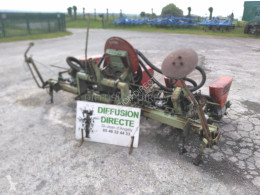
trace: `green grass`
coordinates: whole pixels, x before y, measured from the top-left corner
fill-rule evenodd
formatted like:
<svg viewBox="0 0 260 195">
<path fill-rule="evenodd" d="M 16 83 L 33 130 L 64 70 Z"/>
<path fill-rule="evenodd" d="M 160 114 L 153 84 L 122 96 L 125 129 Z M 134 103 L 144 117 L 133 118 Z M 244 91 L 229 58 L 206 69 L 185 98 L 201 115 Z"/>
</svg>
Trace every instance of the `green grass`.
<svg viewBox="0 0 260 195">
<path fill-rule="evenodd" d="M 243 31 L 244 21 L 234 22 L 238 27 L 229 31 L 224 31 L 224 32 L 217 30 L 214 31 L 206 29 L 206 32 L 202 27 L 198 26 L 188 27 L 181 27 L 175 26 L 177 27 L 168 26 L 162 27 L 158 27 L 150 25 L 116 25 L 111 23 L 118 18 L 110 16 L 108 21 L 105 14 L 104 21 L 104 28 L 107 29 L 123 30 L 134 31 L 153 32 L 164 33 L 187 34 L 214 36 L 227 37 L 255 38 L 259 39 L 260 37 L 254 35 L 244 34 Z M 32 40 L 39 39 L 52 38 L 69 35 L 72 33 L 65 31 L 67 32 L 61 32 L 42 34 L 38 34 L 26 36 L 17 36 L 4 38 L 0 38 L 0 42 L 7 42 L 25 40 Z M 86 28 L 87 24 L 87 16 L 85 19 L 81 18 L 75 19 L 67 17 L 66 20 L 66 24 L 67 28 Z M 97 15 L 95 19 L 93 15 L 91 18 L 90 27 L 95 29 L 99 28 L 103 28 L 102 19 Z"/>
<path fill-rule="evenodd" d="M 87 26 L 87 17 L 84 19 L 80 18 L 76 20 L 72 19 L 68 17 L 66 19 L 66 27 L 69 28 L 86 28 Z M 97 16 L 96 19 L 92 16 L 90 20 L 90 28 L 103 28 L 102 20 L 101 18 Z M 104 21 L 104 27 L 107 28 L 111 26 L 113 21 L 118 18 L 114 17 L 110 17 L 108 21 L 105 16 Z"/>
<path fill-rule="evenodd" d="M 105 16 L 104 21 L 104 29 L 127 30 L 133 31 L 154 32 L 167 33 L 184 34 L 205 35 L 210 36 L 231 37 L 251 38 L 255 38 L 260 39 L 260 37 L 258 36 L 246 34 L 243 33 L 243 27 L 245 22 L 241 21 L 237 22 L 234 22 L 237 27 L 234 29 L 229 30 L 231 31 L 225 31 L 223 32 L 218 30 L 214 30 L 214 31 L 206 29 L 206 32 L 201 26 L 185 27 L 176 27 L 178 26 L 172 27 L 168 26 L 164 27 L 158 27 L 150 25 L 144 24 L 146 25 L 116 25 L 111 23 L 117 18 L 110 18 L 107 21 Z M 66 20 L 66 24 L 68 28 L 86 28 L 87 24 L 87 19 L 78 19 L 76 20 L 68 18 Z M 102 28 L 102 22 L 101 18 L 97 16 L 96 21 L 92 16 L 90 24 L 90 28 Z"/>
<path fill-rule="evenodd" d="M 5 31 L 6 35 L 16 35 L 14 34 L 19 35 L 27 34 L 27 30 L 24 28 L 9 28 L 11 27 L 7 28 L 9 27 L 5 28 Z"/>
<path fill-rule="evenodd" d="M 232 29 L 228 31 L 224 31 L 224 32 L 218 30 L 214 30 L 214 31 L 206 29 L 207 30 L 203 30 L 203 28 L 198 26 L 194 27 L 186 28 L 188 27 L 181 27 L 161 28 L 153 26 L 145 25 L 147 26 L 114 26 L 110 27 L 111 29 L 139 31 L 148 32 L 156 32 L 167 33 L 184 34 L 203 35 L 213 36 L 228 37 L 232 37 L 251 38 L 260 38 L 254 35 L 244 34 L 243 32 L 243 28 L 238 28 Z"/>
<path fill-rule="evenodd" d="M 85 20 L 67 20 L 66 23 L 66 27 L 69 28 L 86 28 L 87 26 L 87 21 Z M 90 26 L 90 28 L 102 28 L 102 21 L 91 21 Z"/>
<path fill-rule="evenodd" d="M 49 38 L 53 38 L 65 36 L 73 34 L 70 32 L 66 31 L 64 32 L 47 33 L 45 34 L 39 34 L 24 36 L 17 36 L 4 38 L 0 38 L 0 43 L 3 42 L 11 42 L 15 41 L 30 40 L 45 39 Z"/>
</svg>

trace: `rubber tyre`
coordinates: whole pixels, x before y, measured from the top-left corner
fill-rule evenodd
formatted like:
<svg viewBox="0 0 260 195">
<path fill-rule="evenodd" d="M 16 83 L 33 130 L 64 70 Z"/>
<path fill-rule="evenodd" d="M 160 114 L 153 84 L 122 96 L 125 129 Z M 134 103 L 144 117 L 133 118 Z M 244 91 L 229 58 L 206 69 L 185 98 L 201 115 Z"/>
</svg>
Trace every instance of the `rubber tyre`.
<svg viewBox="0 0 260 195">
<path fill-rule="evenodd" d="M 246 23 L 244 27 L 244 34 L 248 34 L 249 33 L 250 25 L 249 23 Z"/>
</svg>

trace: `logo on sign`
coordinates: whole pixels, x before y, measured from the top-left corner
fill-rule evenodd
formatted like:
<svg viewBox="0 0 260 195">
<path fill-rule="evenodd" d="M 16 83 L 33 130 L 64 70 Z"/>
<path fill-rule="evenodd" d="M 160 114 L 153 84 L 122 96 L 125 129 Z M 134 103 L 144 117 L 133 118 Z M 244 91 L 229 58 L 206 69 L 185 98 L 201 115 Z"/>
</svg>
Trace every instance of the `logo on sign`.
<svg viewBox="0 0 260 195">
<path fill-rule="evenodd" d="M 134 136 L 134 140 L 133 147 L 138 147 L 139 131 L 140 117 L 141 113 L 139 108 L 135 108 L 123 106 L 112 105 L 97 103 L 82 101 L 78 101 L 77 104 L 76 130 L 76 138 L 81 140 L 82 136 L 87 140 L 97 142 L 112 144 L 123 146 L 130 146 L 131 136 Z"/>
</svg>

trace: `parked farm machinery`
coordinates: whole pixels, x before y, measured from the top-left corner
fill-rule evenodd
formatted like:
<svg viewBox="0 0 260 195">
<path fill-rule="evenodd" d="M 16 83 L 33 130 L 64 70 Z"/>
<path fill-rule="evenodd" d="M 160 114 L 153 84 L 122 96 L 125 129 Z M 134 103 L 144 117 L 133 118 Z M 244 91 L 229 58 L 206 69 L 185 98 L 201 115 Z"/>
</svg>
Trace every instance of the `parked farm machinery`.
<svg viewBox="0 0 260 195">
<path fill-rule="evenodd" d="M 235 28 L 235 24 L 231 21 L 233 20 L 220 20 L 216 18 L 214 18 L 211 20 L 204 19 L 201 23 L 200 21 L 199 25 L 206 27 L 210 30 L 220 30 L 224 31 L 225 30 L 230 31 L 228 30 L 233 29 Z"/>
<path fill-rule="evenodd" d="M 227 20 L 222 20 L 215 18 L 211 20 L 204 19 L 201 23 L 199 20 L 194 18 L 179 17 L 175 17 L 173 16 L 171 17 L 157 18 L 151 19 L 143 18 L 145 19 L 138 18 L 140 19 L 135 19 L 126 17 L 122 18 L 124 17 L 119 18 L 113 22 L 113 24 L 120 25 L 140 25 L 147 24 L 157 26 L 167 26 L 171 27 L 176 26 L 187 26 L 185 27 L 192 26 L 197 26 L 199 25 L 207 28 L 210 30 L 222 30 L 222 31 L 226 30 L 228 31 L 235 28 L 235 24 L 231 20 L 225 19 Z"/>
<path fill-rule="evenodd" d="M 185 145 L 185 139 L 189 131 L 199 135 L 202 139 L 202 143 L 200 152 L 194 162 L 197 166 L 201 161 L 203 153 L 205 147 L 211 147 L 218 142 L 221 133 L 217 126 L 212 123 L 220 121 L 230 104 L 227 98 L 232 81 L 231 77 L 222 77 L 209 86 L 210 95 L 202 95 L 199 89 L 205 84 L 206 79 L 206 75 L 203 69 L 198 66 L 198 55 L 193 49 L 180 49 L 169 54 L 162 63 L 162 68 L 160 69 L 154 65 L 145 57 L 141 51 L 134 49 L 134 47 L 124 39 L 117 37 L 111 37 L 106 41 L 103 55 L 99 57 L 79 59 L 70 56 L 66 60 L 69 66 L 67 71 L 59 72 L 57 79 L 44 80 L 35 63 L 33 58 L 26 56 L 33 44 L 30 44 L 24 55 L 27 64 L 35 82 L 39 88 L 48 89 L 51 99 L 53 103 L 53 93 L 61 90 L 75 94 L 75 100 L 98 102 L 110 104 L 122 105 L 141 108 L 143 116 L 181 130 L 183 131 L 181 153 L 186 152 Z M 186 76 L 194 70 L 199 72 L 202 78 L 200 84 L 192 79 Z M 163 77 L 165 85 L 153 76 L 155 71 Z"/>
<path fill-rule="evenodd" d="M 119 18 L 113 22 L 113 24 L 122 25 L 138 25 L 147 24 L 159 26 L 163 26 L 167 25 L 172 26 L 190 26 L 197 25 L 198 19 L 188 18 L 182 17 L 178 17 L 170 16 L 172 17 L 157 18 L 151 19 L 143 18 L 145 19 L 138 18 L 140 19 L 136 19 L 125 17 L 123 17 Z"/>
<path fill-rule="evenodd" d="M 260 31 L 260 1 L 245 1 L 244 4 L 244 10 L 242 20 L 247 22 L 244 27 L 244 33 L 247 34 L 252 34 L 259 35 Z"/>
</svg>

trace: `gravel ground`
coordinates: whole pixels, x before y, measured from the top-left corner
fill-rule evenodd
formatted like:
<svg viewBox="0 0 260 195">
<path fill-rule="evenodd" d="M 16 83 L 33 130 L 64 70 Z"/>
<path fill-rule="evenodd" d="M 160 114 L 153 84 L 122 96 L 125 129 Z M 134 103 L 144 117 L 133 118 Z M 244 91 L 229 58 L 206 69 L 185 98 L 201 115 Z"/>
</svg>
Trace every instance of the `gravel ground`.
<svg viewBox="0 0 260 195">
<path fill-rule="evenodd" d="M 142 118 L 140 131 L 139 146 L 132 155 L 128 155 L 128 148 L 103 144 L 86 142 L 78 149 L 78 142 L 75 138 L 75 113 L 76 103 L 73 99 L 73 95 L 62 92 L 55 94 L 54 104 L 48 104 L 49 96 L 45 91 L 37 88 L 23 62 L 23 54 L 28 45 L 29 41 L 25 41 L 0 44 L 0 118 L 0 158 L 0 194 L 240 194 L 260 194 L 260 118 L 260 66 L 260 40 L 203 36 L 137 32 L 106 30 L 90 30 L 90 35 L 88 51 L 88 55 L 99 55 L 103 53 L 104 43 L 110 36 L 118 36 L 126 39 L 136 48 L 143 52 L 149 60 L 159 67 L 163 60 L 171 51 L 186 47 L 195 49 L 199 55 L 199 65 L 205 68 L 207 75 L 207 82 L 202 89 L 202 93 L 208 93 L 208 85 L 221 76 L 230 76 L 234 78 L 229 97 L 233 105 L 220 125 L 222 136 L 218 145 L 210 149 L 206 149 L 202 164 L 196 168 L 191 162 L 198 152 L 200 143 L 196 135 L 189 135 L 187 142 L 188 153 L 179 156 L 179 151 L 181 142 L 180 131 L 163 126 L 160 123 Z M 73 29 L 73 36 L 36 41 L 31 53 L 36 60 L 44 64 L 51 64 L 66 67 L 65 58 L 69 56 L 84 57 L 85 30 Z M 45 78 L 56 77 L 57 69 L 50 70 L 40 66 Z"/>
</svg>

